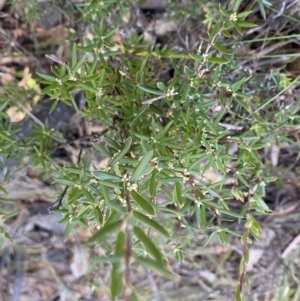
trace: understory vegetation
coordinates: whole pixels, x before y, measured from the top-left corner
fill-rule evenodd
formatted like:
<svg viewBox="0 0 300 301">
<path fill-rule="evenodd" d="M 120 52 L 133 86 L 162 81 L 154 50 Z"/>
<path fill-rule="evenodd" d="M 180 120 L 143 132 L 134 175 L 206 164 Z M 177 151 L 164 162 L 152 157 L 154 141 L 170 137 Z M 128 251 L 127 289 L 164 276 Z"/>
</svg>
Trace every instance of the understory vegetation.
<svg viewBox="0 0 300 301">
<path fill-rule="evenodd" d="M 1 274 L 13 269 L 4 300 L 21 300 L 22 293 L 33 298 L 23 287 L 33 271 L 40 276 L 42 267 L 31 261 L 35 245 L 41 249 L 40 262 L 51 267 L 44 277 L 57 284 L 51 293 L 40 290 L 38 300 L 62 300 L 62 291 L 73 300 L 298 300 L 300 294 L 297 232 L 299 228 L 299 169 L 298 165 L 299 141 L 299 17 L 300 6 L 294 1 L 202 1 L 100 1 L 23 1 L 13 0 L 3 6 L 2 41 L 0 113 L 1 183 Z M 66 250 L 64 260 L 52 259 L 51 251 Z M 15 281 L 21 269 L 24 283 Z M 50 227 L 40 221 L 49 218 Z M 63 274 L 70 267 L 72 276 Z M 34 284 L 31 292 L 41 284 Z"/>
</svg>

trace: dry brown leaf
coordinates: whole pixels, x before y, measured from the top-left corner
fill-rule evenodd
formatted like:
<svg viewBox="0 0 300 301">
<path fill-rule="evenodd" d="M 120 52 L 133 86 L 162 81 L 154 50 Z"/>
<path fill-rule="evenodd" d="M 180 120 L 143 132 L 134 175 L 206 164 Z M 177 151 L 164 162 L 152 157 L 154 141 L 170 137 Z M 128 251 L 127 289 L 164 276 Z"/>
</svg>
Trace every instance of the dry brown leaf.
<svg viewBox="0 0 300 301">
<path fill-rule="evenodd" d="M 42 40 L 46 40 L 51 39 L 52 43 L 57 43 L 57 44 L 61 42 L 66 41 L 67 38 L 69 33 L 67 28 L 66 28 L 62 26 L 57 26 L 48 30 L 40 27 L 36 29 L 35 35 L 37 39 L 37 40 L 41 41 Z"/>
<path fill-rule="evenodd" d="M 178 26 L 177 22 L 173 20 L 164 19 L 160 19 L 155 21 L 154 28 L 155 33 L 159 36 L 162 36 L 168 33 L 176 30 Z"/>
<path fill-rule="evenodd" d="M 271 148 L 270 155 L 272 166 L 277 166 L 278 164 L 280 149 L 277 145 L 273 144 L 272 143 Z"/>
<path fill-rule="evenodd" d="M 73 257 L 72 262 L 70 266 L 70 268 L 75 279 L 77 279 L 83 276 L 87 273 L 88 269 L 89 256 L 88 253 L 87 249 L 83 248 L 82 246 L 78 244 L 79 245 L 75 245 L 73 251 Z"/>
</svg>

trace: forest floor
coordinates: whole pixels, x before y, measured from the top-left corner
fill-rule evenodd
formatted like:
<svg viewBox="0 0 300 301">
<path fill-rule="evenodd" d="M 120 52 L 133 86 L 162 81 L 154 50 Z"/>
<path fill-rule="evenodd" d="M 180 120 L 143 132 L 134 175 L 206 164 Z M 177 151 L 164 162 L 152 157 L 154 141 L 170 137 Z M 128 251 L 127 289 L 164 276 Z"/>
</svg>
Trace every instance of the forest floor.
<svg viewBox="0 0 300 301">
<path fill-rule="evenodd" d="M 104 270 L 94 269 L 102 250 L 90 250 L 84 246 L 91 232 L 78 226 L 65 241 L 64 236 L 65 224 L 58 224 L 61 216 L 49 213 L 48 207 L 55 202 L 59 186 L 50 186 L 32 169 L 27 166 L 16 170 L 8 181 L 2 184 L 9 194 L 0 196 L 19 210 L 7 226 L 14 239 L 14 243 L 5 242 L 0 254 L 0 299 L 4 301 L 64 301 L 71 300 L 92 301 L 109 300 L 109 266 Z M 7 113 L 13 122 L 18 123 L 39 104 L 43 103 L 36 72 L 51 73 L 50 69 L 54 62 L 45 55 L 54 55 L 64 62 L 70 62 L 73 42 L 78 42 L 92 34 L 92 28 L 82 21 L 78 22 L 80 15 L 71 1 L 59 10 L 51 6 L 52 1 L 38 1 L 39 15 L 30 15 L 21 1 L 0 1 L 0 95 L 17 98 L 23 109 L 12 104 Z M 300 199 L 299 188 L 300 178 L 299 149 L 299 130 L 292 133 L 294 141 L 271 146 L 268 152 L 261 153 L 262 158 L 278 181 L 267 187 L 265 201 L 272 210 L 270 214 L 258 217 L 262 230 L 259 242 L 254 242 L 250 247 L 250 261 L 247 267 L 251 289 L 246 300 L 272 301 L 300 300 Z M 187 250 L 183 263 L 169 262 L 170 266 L 179 277 L 177 281 L 166 280 L 145 270 L 136 270 L 133 279 L 139 286 L 146 300 L 169 301 L 232 300 L 239 277 L 239 261 L 243 250 L 239 238 L 231 237 L 229 245 L 224 246 L 216 238 L 204 247 L 208 234 L 196 233 L 193 240 L 186 238 Z M 236 57 L 241 63 L 237 72 L 268 78 L 275 76 L 283 81 L 296 78 L 300 73 L 300 9 L 298 1 L 285 0 L 283 5 L 278 1 L 274 1 L 272 9 L 267 9 L 267 19 L 261 17 L 259 6 L 253 6 L 252 22 L 259 26 L 245 30 L 243 36 L 233 36 L 228 42 L 236 46 Z M 200 19 L 183 16 L 174 17 L 160 1 L 148 1 L 142 6 L 134 6 L 120 14 L 119 29 L 112 38 L 116 41 L 126 40 L 130 32 L 144 35 L 144 41 L 158 47 L 167 45 L 184 51 L 197 50 L 203 41 L 207 41 L 206 25 L 202 22 L 209 19 L 209 5 L 199 0 Z M 300 98 L 299 90 L 295 88 L 284 91 L 278 98 L 279 110 Z M 279 85 L 268 85 L 267 81 L 255 87 L 257 98 L 265 99 L 279 92 Z M 157 69 L 158 76 L 164 76 L 166 81 L 172 77 L 172 69 Z M 234 231 L 241 232 L 241 224 L 230 225 Z M 74 113 L 71 109 L 63 120 L 71 120 Z M 54 125 L 61 122 L 62 116 L 57 115 L 53 120 Z M 257 1 L 246 1 L 245 7 Z M 106 23 L 117 19 L 106 17 Z M 120 13 L 116 4 L 114 14 Z M 209 174 L 213 179 L 219 175 Z M 182 11 L 188 9 L 182 4 Z M 174 1 L 179 4 L 186 1 Z M 285 37 L 277 41 L 276 37 Z"/>
</svg>

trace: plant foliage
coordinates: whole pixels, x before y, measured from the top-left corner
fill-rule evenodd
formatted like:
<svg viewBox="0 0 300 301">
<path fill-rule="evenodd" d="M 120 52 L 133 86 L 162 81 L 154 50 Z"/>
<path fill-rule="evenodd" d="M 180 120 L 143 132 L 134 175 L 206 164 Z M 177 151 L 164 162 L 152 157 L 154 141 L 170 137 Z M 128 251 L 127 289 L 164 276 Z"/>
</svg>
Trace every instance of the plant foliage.
<svg viewBox="0 0 300 301">
<path fill-rule="evenodd" d="M 111 297 L 114 301 L 121 294 L 134 299 L 136 292 L 130 281 L 131 266 L 141 264 L 167 277 L 176 277 L 168 267 L 166 258 L 174 255 L 181 261 L 184 256 L 184 247 L 181 243 L 182 231 L 205 231 L 209 233 L 207 244 L 217 235 L 223 244 L 228 244 L 228 235 L 239 235 L 228 228 L 228 221 L 236 220 L 245 223 L 245 231 L 241 238 L 243 245 L 251 243 L 251 236 L 256 240 L 261 230 L 254 216 L 269 211 L 263 200 L 266 183 L 271 180 L 264 173 L 258 151 L 266 146 L 267 142 L 263 135 L 259 135 L 257 129 L 262 119 L 244 85 L 249 79 L 244 77 L 233 82 L 226 76 L 230 70 L 230 64 L 234 59 L 233 51 L 222 44 L 222 36 L 230 36 L 234 31 L 242 35 L 243 29 L 255 25 L 245 20 L 251 11 L 238 13 L 239 0 L 231 13 L 220 9 L 219 19 L 210 22 L 209 42 L 206 48 L 186 54 L 167 48 L 158 49 L 142 43 L 142 37 L 131 36 L 128 42 L 116 48 L 111 39 L 117 29 L 108 30 L 102 21 L 94 33 L 94 40 L 86 39 L 83 45 L 74 45 L 70 63 L 52 67 L 52 75 L 39 73 L 44 93 L 53 99 L 52 112 L 59 100 L 69 105 L 75 105 L 71 95 L 76 88 L 84 91 L 88 107 L 84 113 L 89 120 L 99 119 L 108 129 L 105 139 L 106 145 L 93 144 L 95 150 L 109 159 L 108 165 L 98 170 L 92 170 L 79 164 L 61 169 L 55 181 L 69 187 L 64 197 L 62 208 L 57 210 L 65 215 L 61 222 L 67 223 L 65 237 L 76 222 L 87 227 L 92 223 L 97 226 L 88 243 L 95 244 L 106 244 L 107 260 L 112 263 L 111 282 Z M 253 119 L 258 123 L 240 131 L 232 131 L 221 122 L 230 110 L 238 112 L 240 120 Z M 155 77 L 154 67 L 160 64 L 168 58 L 174 70 L 174 77 L 168 82 L 163 82 Z M 8 124 L 2 123 L 0 133 L 2 150 L 17 147 Z M 46 161 L 47 145 L 46 140 L 38 148 L 31 148 L 36 154 L 35 164 Z M 233 201 L 243 203 L 241 211 L 235 211 L 229 204 Z M 217 181 L 206 177 L 207 171 L 212 169 L 219 176 Z M 44 129 L 37 136 L 55 138 L 50 130 Z M 241 264 L 240 273 L 244 275 L 247 255 L 245 251 Z M 232 143 L 238 146 L 237 155 L 229 154 Z M 241 300 L 242 278 L 237 290 L 236 299 Z M 197 225 L 189 223 L 187 216 L 195 216 Z M 91 16 L 86 6 L 82 6 L 84 16 Z M 233 180 L 229 186 L 227 180 L 229 175 Z M 5 107 L 5 103 L 0 108 L 1 113 Z M 110 7 L 105 1 L 105 10 Z M 213 109 L 221 106 L 221 110 Z"/>
</svg>

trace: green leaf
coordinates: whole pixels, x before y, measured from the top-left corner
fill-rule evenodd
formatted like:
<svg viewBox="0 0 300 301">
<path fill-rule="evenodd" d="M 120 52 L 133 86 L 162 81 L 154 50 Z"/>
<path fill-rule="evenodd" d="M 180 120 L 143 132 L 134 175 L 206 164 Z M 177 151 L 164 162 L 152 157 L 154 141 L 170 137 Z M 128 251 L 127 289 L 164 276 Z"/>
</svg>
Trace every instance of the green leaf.
<svg viewBox="0 0 300 301">
<path fill-rule="evenodd" d="M 235 301 L 241 301 L 240 286 L 238 283 L 235 294 Z"/>
<path fill-rule="evenodd" d="M 108 38 L 114 34 L 115 34 L 115 32 L 119 29 L 117 28 L 113 29 L 109 32 L 107 34 L 106 32 L 105 38 Z"/>
<path fill-rule="evenodd" d="M 82 89 L 83 90 L 88 91 L 93 93 L 97 93 L 98 91 L 97 89 L 90 85 L 82 82 L 77 82 L 78 87 Z"/>
<path fill-rule="evenodd" d="M 95 199 L 94 198 L 89 191 L 84 188 L 82 188 L 81 191 L 90 202 L 93 203 L 95 202 Z"/>
<path fill-rule="evenodd" d="M 151 203 L 141 195 L 137 192 L 133 190 L 132 189 L 131 194 L 132 197 L 141 208 L 150 215 L 155 216 L 156 214 L 155 210 L 152 203 Z"/>
<path fill-rule="evenodd" d="M 9 100 L 5 101 L 2 105 L 1 103 L 0 109 L 0 112 L 2 112 L 6 107 L 9 102 Z"/>
<path fill-rule="evenodd" d="M 252 143 L 250 143 L 250 146 L 252 150 L 255 150 L 263 148 L 267 146 L 269 144 L 267 143 L 255 143 L 253 146 Z"/>
<path fill-rule="evenodd" d="M 37 71 L 37 73 L 39 76 L 47 81 L 52 82 L 56 82 L 56 78 L 48 75 L 47 74 L 39 73 Z"/>
<path fill-rule="evenodd" d="M 224 36 L 230 38 L 228 37 L 232 37 L 231 36 L 230 32 L 226 29 L 224 29 L 223 28 L 222 33 Z"/>
<path fill-rule="evenodd" d="M 9 142 L 13 143 L 16 141 L 12 139 L 11 139 L 8 134 L 7 134 L 3 131 L 0 130 L 0 137 Z"/>
<path fill-rule="evenodd" d="M 219 30 L 220 30 L 222 22 L 221 21 L 220 19 L 214 26 L 213 28 L 209 33 L 210 43 L 211 41 L 216 35 Z"/>
<path fill-rule="evenodd" d="M 97 171 L 93 171 L 92 174 L 94 177 L 100 180 L 107 181 L 117 182 L 121 182 L 122 180 L 119 176 L 115 175 L 112 174 L 107 172 L 99 171 L 95 170 Z"/>
<path fill-rule="evenodd" d="M 243 28 L 243 27 L 247 28 L 256 27 L 257 25 L 253 23 L 245 21 L 238 21 L 239 26 Z"/>
<path fill-rule="evenodd" d="M 217 233 L 217 231 L 214 231 L 214 233 L 213 231 L 207 239 L 204 246 L 205 248 L 207 246 Z"/>
<path fill-rule="evenodd" d="M 84 207 L 76 213 L 75 220 L 77 220 L 83 217 L 85 217 L 89 215 L 91 211 L 92 210 L 93 210 L 91 206 L 86 206 Z"/>
<path fill-rule="evenodd" d="M 114 232 L 118 229 L 119 229 L 123 222 L 122 220 L 118 220 L 118 221 L 107 223 L 98 231 L 92 235 L 88 241 L 91 242 L 92 242 L 96 241 L 99 245 L 105 240 L 108 235 Z"/>
<path fill-rule="evenodd" d="M 59 72 L 59 77 L 61 78 L 65 76 L 66 72 L 66 66 L 67 65 L 63 64 L 60 69 Z"/>
<path fill-rule="evenodd" d="M 229 211 L 224 209 L 218 209 L 219 212 L 224 214 L 238 218 L 242 218 L 244 217 L 239 214 L 241 213 L 237 213 L 233 211 Z"/>
<path fill-rule="evenodd" d="M 69 186 L 74 186 L 76 183 L 73 181 L 63 178 L 55 178 L 55 181 L 62 184 Z"/>
<path fill-rule="evenodd" d="M 168 232 L 158 223 L 155 220 L 151 219 L 148 217 L 139 212 L 135 211 L 134 210 L 133 215 L 134 217 L 143 223 L 147 225 L 153 229 L 154 230 L 161 234 L 167 238 L 169 238 L 170 237 Z"/>
<path fill-rule="evenodd" d="M 75 66 L 77 62 L 77 53 L 76 44 L 74 43 L 72 49 L 72 53 L 71 64 L 71 68 L 72 70 Z"/>
<path fill-rule="evenodd" d="M 201 229 L 202 222 L 201 217 L 201 211 L 199 206 L 196 206 L 196 211 L 195 213 L 196 217 L 196 221 L 199 228 Z"/>
<path fill-rule="evenodd" d="M 208 58 L 208 61 L 212 63 L 221 64 L 226 64 L 230 62 L 230 60 L 228 59 L 215 57 L 212 57 Z"/>
<path fill-rule="evenodd" d="M 122 203 L 118 200 L 109 200 L 111 201 L 107 202 L 107 206 L 113 210 L 121 214 L 125 214 L 127 212 L 126 209 Z"/>
<path fill-rule="evenodd" d="M 158 89 L 164 92 L 167 92 L 167 88 L 164 83 L 160 82 L 158 82 L 157 85 Z"/>
<path fill-rule="evenodd" d="M 155 197 L 156 196 L 157 188 L 157 180 L 156 182 L 157 171 L 155 168 L 152 172 L 150 179 L 149 188 L 150 195 L 151 197 Z"/>
<path fill-rule="evenodd" d="M 111 299 L 114 300 L 116 299 L 120 292 L 122 287 L 123 278 L 124 270 L 121 265 L 121 261 L 117 262 L 119 261 L 113 263 L 113 268 L 111 274 Z M 117 238 L 115 252 L 115 257 L 122 256 L 124 256 L 125 252 L 125 233 L 122 231 L 120 231 Z"/>
<path fill-rule="evenodd" d="M 147 106 L 142 106 L 137 114 L 132 121 L 131 126 L 131 128 L 134 128 L 135 125 L 140 118 L 146 113 L 149 108 L 148 104 Z"/>
<path fill-rule="evenodd" d="M 102 180 L 101 183 L 101 184 L 106 186 L 108 187 L 115 188 L 119 190 L 121 186 L 112 182 L 111 181 L 111 180 L 106 181 Z"/>
<path fill-rule="evenodd" d="M 111 155 L 108 150 L 101 146 L 100 144 L 96 143 L 92 143 L 92 144 L 95 149 L 106 157 L 110 158 L 111 156 Z"/>
<path fill-rule="evenodd" d="M 245 11 L 237 14 L 237 17 L 240 21 L 240 19 L 244 20 L 246 17 L 252 13 L 252 11 Z"/>
<path fill-rule="evenodd" d="M 151 150 L 143 156 L 143 157 L 139 163 L 131 178 L 131 182 L 137 182 L 142 175 L 144 175 L 146 168 L 151 160 L 153 156 L 153 150 Z"/>
<path fill-rule="evenodd" d="M 216 43 L 215 42 L 214 47 L 222 53 L 227 55 L 231 55 L 232 53 L 232 51 L 222 46 L 221 44 Z"/>
<path fill-rule="evenodd" d="M 249 278 L 247 273 L 245 273 L 244 276 L 245 281 L 247 290 L 248 292 L 248 294 L 250 294 L 251 288 Z"/>
<path fill-rule="evenodd" d="M 182 190 L 181 186 L 179 182 L 176 182 L 175 184 L 173 198 L 174 196 L 175 203 L 176 203 L 181 207 L 183 203 L 182 194 Z"/>
<path fill-rule="evenodd" d="M 262 16 L 264 19 L 265 21 L 266 19 L 266 14 L 264 6 L 264 0 L 257 0 L 258 4 L 259 4 L 259 8 Z"/>
<path fill-rule="evenodd" d="M 151 269 L 152 269 L 166 277 L 170 279 L 175 280 L 177 279 L 177 276 L 165 268 L 161 263 L 161 262 L 153 260 L 148 257 L 137 256 L 135 259 L 137 262 Z"/>
<path fill-rule="evenodd" d="M 104 138 L 107 143 L 108 144 L 112 147 L 118 151 L 122 149 L 121 148 L 119 144 L 115 141 L 106 136 L 104 137 L 106 138 Z"/>
<path fill-rule="evenodd" d="M 147 93 L 155 95 L 160 96 L 164 94 L 165 93 L 161 91 L 156 89 L 151 88 L 144 86 L 139 85 L 138 88 L 145 92 L 147 92 Z"/>
<path fill-rule="evenodd" d="M 223 245 L 227 245 L 229 244 L 228 239 L 226 232 L 222 231 L 220 232 L 219 233 L 219 237 L 221 241 L 221 242 Z"/>
<path fill-rule="evenodd" d="M 190 57 L 195 60 L 198 61 L 203 59 L 203 55 L 189 54 Z"/>
<path fill-rule="evenodd" d="M 233 11 L 234 12 L 238 12 L 240 6 L 243 0 L 236 0 L 234 4 Z"/>
<path fill-rule="evenodd" d="M 132 137 L 129 137 L 126 141 L 121 151 L 114 157 L 110 163 L 111 166 L 113 166 L 118 162 L 119 162 L 121 158 L 122 158 L 127 154 L 129 149 L 130 149 L 132 142 Z"/>
<path fill-rule="evenodd" d="M 66 167 L 65 170 L 71 173 L 78 174 L 79 175 L 82 171 L 82 169 L 81 168 L 71 167 Z"/>
<path fill-rule="evenodd" d="M 246 187 L 250 187 L 249 183 L 248 183 L 244 177 L 242 175 L 238 174 L 237 176 L 237 180 L 238 178 Z"/>
<path fill-rule="evenodd" d="M 55 83 L 50 84 L 43 89 L 42 89 L 41 93 L 43 94 L 47 94 L 51 96 L 51 98 L 53 98 L 53 94 L 57 93 L 57 89 L 59 85 L 57 82 L 53 82 Z M 41 82 L 43 82 L 42 79 Z M 58 101 L 57 99 L 56 101 Z"/>
<path fill-rule="evenodd" d="M 142 229 L 136 226 L 135 225 L 133 231 L 135 235 L 144 245 L 147 248 L 148 252 L 162 264 L 164 264 L 162 255 L 158 249 L 155 245 L 153 241 L 142 231 Z"/>
<path fill-rule="evenodd" d="M 226 18 L 229 18 L 230 16 L 230 14 L 224 10 L 220 8 L 220 14 Z"/>
<path fill-rule="evenodd" d="M 164 130 L 159 131 L 159 132 L 156 137 L 156 140 L 159 140 L 163 138 L 169 130 L 172 125 L 173 125 L 173 121 L 171 121 L 162 129 Z"/>
<path fill-rule="evenodd" d="M 161 179 L 159 180 L 161 184 L 165 184 L 165 183 L 169 184 L 178 182 L 182 183 L 182 177 L 169 177 L 171 178 L 167 178 Z"/>
<path fill-rule="evenodd" d="M 235 98 L 235 99 L 238 103 L 239 104 L 249 112 L 250 112 L 250 110 L 249 105 L 244 102 L 243 100 L 238 97 Z"/>
<path fill-rule="evenodd" d="M 101 183 L 100 184 L 100 189 L 102 193 L 103 198 L 105 201 L 107 205 L 110 201 L 110 200 L 106 186 Z"/>
<path fill-rule="evenodd" d="M 255 227 L 260 233 L 262 230 L 262 229 L 258 222 L 252 217 L 251 216 L 252 226 Z"/>
<path fill-rule="evenodd" d="M 66 240 L 68 237 L 70 233 L 72 228 L 72 224 L 69 222 L 68 222 L 65 229 L 64 234 L 64 239 Z"/>
<path fill-rule="evenodd" d="M 87 54 L 85 54 L 85 55 L 81 57 L 81 58 L 74 67 L 74 68 L 71 69 L 71 71 L 74 75 L 78 70 L 82 65 L 83 65 L 86 60 L 87 56 Z"/>
<path fill-rule="evenodd" d="M 233 23 L 234 27 L 241 36 L 243 33 L 243 32 L 240 26 L 239 26 L 238 22 L 235 22 Z"/>
</svg>

